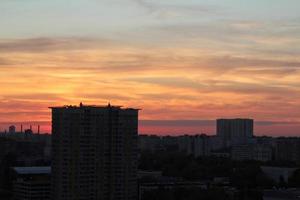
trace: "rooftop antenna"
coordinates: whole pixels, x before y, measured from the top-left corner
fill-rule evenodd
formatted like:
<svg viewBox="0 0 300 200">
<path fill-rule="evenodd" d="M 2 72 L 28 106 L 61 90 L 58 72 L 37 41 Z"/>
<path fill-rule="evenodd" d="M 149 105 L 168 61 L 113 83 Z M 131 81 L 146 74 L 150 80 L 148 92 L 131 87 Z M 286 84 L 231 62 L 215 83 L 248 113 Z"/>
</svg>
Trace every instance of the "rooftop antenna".
<svg viewBox="0 0 300 200">
<path fill-rule="evenodd" d="M 21 123 L 21 133 L 23 133 L 23 125 Z"/>
<path fill-rule="evenodd" d="M 40 125 L 38 125 L 38 134 L 40 134 Z"/>
</svg>

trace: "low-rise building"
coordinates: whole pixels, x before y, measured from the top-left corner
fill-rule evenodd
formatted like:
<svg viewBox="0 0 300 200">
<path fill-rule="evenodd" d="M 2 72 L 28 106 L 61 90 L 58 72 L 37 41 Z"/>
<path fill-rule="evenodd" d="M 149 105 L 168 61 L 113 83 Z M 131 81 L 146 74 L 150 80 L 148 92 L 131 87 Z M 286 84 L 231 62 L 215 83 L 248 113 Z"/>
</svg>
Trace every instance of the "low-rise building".
<svg viewBox="0 0 300 200">
<path fill-rule="evenodd" d="M 231 150 L 231 158 L 234 160 L 252 160 L 252 146 L 248 145 L 236 145 L 238 146 L 233 146 Z"/>
<path fill-rule="evenodd" d="M 265 190 L 263 196 L 263 200 L 300 200 L 300 190 L 294 189 L 288 189 L 286 190 Z"/>
<path fill-rule="evenodd" d="M 253 160 L 262 161 L 264 162 L 272 160 L 272 150 L 271 146 L 265 145 L 254 145 L 253 147 L 252 154 L 252 158 Z"/>
<path fill-rule="evenodd" d="M 264 162 L 272 160 L 272 150 L 271 146 L 255 144 L 249 144 L 247 145 L 241 145 L 233 146 L 231 150 L 231 158 L 234 160 L 251 160 L 262 161 Z"/>
<path fill-rule="evenodd" d="M 140 135 L 138 138 L 138 145 L 139 149 L 143 151 L 147 150 L 153 152 L 154 152 L 161 149 L 161 137 L 154 135 Z"/>
<path fill-rule="evenodd" d="M 283 138 L 277 138 L 275 142 L 275 159 L 278 161 L 285 161 L 300 162 L 300 139 L 298 138 L 287 138 L 281 137 Z"/>
<path fill-rule="evenodd" d="M 289 178 L 297 169 L 298 168 L 293 168 L 279 167 L 261 166 L 262 171 L 270 178 L 274 180 L 275 182 L 280 183 L 278 182 L 283 181 L 287 183 Z"/>
<path fill-rule="evenodd" d="M 51 184 L 51 167 L 14 167 L 13 170 L 14 174 L 13 183 L 13 194 L 14 200 L 49 200 L 50 198 Z"/>
</svg>

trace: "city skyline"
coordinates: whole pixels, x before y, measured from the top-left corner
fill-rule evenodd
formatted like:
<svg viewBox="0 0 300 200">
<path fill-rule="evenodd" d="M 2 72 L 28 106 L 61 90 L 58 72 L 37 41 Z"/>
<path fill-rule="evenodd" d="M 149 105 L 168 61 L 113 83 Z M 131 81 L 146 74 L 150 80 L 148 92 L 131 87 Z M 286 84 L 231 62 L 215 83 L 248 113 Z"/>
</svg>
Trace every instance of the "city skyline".
<svg viewBox="0 0 300 200">
<path fill-rule="evenodd" d="M 178 134 L 183 133 L 215 133 L 215 118 L 252 118 L 256 120 L 255 134 L 280 135 L 287 136 L 300 134 L 300 59 L 300 26 L 299 1 L 293 0 L 282 1 L 276 0 L 234 1 L 236 0 L 220 1 L 188 0 L 183 2 L 178 0 L 75 0 L 71 2 L 58 0 L 48 1 L 44 0 L 36 1 L 2 0 L 0 7 L 1 14 L 0 23 L 1 28 L 0 39 L 0 124 L 1 130 L 12 124 L 41 124 L 42 130 L 49 132 L 51 120 L 49 106 L 76 104 L 82 101 L 86 104 L 106 104 L 110 102 L 117 105 L 142 108 L 140 115 L 141 121 L 140 133 Z"/>
<path fill-rule="evenodd" d="M 186 135 L 196 135 L 203 134 L 212 135 L 217 135 L 217 121 L 224 119 L 248 119 L 246 118 L 219 118 L 214 120 L 139 120 L 139 125 L 138 130 L 140 135 L 146 134 L 147 135 L 175 136 Z M 281 123 L 283 122 L 261 121 L 255 121 L 255 119 L 249 119 L 254 121 L 253 125 L 253 130 L 254 136 L 273 136 L 277 137 L 284 136 L 291 137 L 300 136 L 296 133 L 297 134 L 290 133 L 284 134 L 280 131 L 282 130 L 276 131 L 272 130 L 274 126 L 284 126 L 288 127 L 298 125 L 294 122 Z M 34 121 L 29 122 L 17 122 L 13 123 L 9 122 L 4 123 L 0 123 L 0 132 L 9 132 L 10 126 L 14 126 L 16 132 L 23 132 L 30 129 L 35 133 L 51 133 L 51 122 L 45 121 L 47 122 L 39 121 L 41 122 Z M 75 107 L 78 105 L 71 105 Z"/>
</svg>

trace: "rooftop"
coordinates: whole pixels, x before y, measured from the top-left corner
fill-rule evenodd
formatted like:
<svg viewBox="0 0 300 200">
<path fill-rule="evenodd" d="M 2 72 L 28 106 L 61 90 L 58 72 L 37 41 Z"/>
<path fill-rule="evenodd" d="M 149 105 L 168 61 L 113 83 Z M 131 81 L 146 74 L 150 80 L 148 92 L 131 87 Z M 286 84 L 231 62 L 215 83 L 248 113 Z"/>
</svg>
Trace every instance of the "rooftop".
<svg viewBox="0 0 300 200">
<path fill-rule="evenodd" d="M 124 107 L 122 106 L 115 106 L 110 104 L 110 103 L 107 105 L 85 105 L 82 103 L 80 103 L 79 106 L 75 105 L 68 105 L 60 106 L 48 107 L 51 109 L 71 109 L 88 108 L 110 108 L 119 109 L 130 110 L 139 110 L 141 109 L 129 108 L 121 108 Z"/>
<path fill-rule="evenodd" d="M 220 118 L 216 120 L 232 121 L 235 120 L 245 121 L 244 120 L 248 121 L 249 120 L 253 121 L 253 119 L 249 118 Z"/>
<path fill-rule="evenodd" d="M 46 166 L 44 167 L 13 167 L 13 169 L 16 173 L 21 174 L 49 174 L 51 173 L 51 168 L 50 166 Z"/>
<path fill-rule="evenodd" d="M 286 190 L 265 190 L 264 193 L 264 198 L 276 199 L 281 200 L 300 200 L 300 190 L 294 189 L 288 189 Z"/>
</svg>

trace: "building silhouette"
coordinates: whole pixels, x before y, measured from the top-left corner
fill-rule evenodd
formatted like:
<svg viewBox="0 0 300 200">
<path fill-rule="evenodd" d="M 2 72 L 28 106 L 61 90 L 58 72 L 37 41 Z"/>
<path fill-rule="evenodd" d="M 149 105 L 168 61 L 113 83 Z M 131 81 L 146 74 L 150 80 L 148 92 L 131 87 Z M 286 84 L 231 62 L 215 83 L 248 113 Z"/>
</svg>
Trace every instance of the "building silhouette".
<svg viewBox="0 0 300 200">
<path fill-rule="evenodd" d="M 16 133 L 16 127 L 14 125 L 10 125 L 12 126 L 9 126 L 9 133 L 12 134 Z"/>
<path fill-rule="evenodd" d="M 247 144 L 249 141 L 253 136 L 253 119 L 217 119 L 217 136 L 221 138 L 224 147 L 228 147 L 234 145 Z"/>
<path fill-rule="evenodd" d="M 128 108 L 124 109 L 118 106 L 88 106 L 80 104 L 80 106 L 51 107 L 52 111 L 52 196 L 53 200 L 118 200 L 133 200 L 137 198 L 137 148 L 138 126 L 138 109 Z"/>
<path fill-rule="evenodd" d="M 50 188 L 51 182 L 50 183 L 51 172 L 51 168 L 49 167 L 13 167 L 12 169 L 14 173 L 13 174 L 13 199 L 16 200 L 49 200 L 50 198 L 50 192 L 51 186 Z"/>
<path fill-rule="evenodd" d="M 287 162 L 285 161 L 296 162 L 300 163 L 300 138 L 296 138 L 290 137 L 291 138 L 278 137 L 280 138 L 276 138 L 274 143 L 275 147 L 275 159 L 278 161 L 282 161 Z"/>
</svg>

